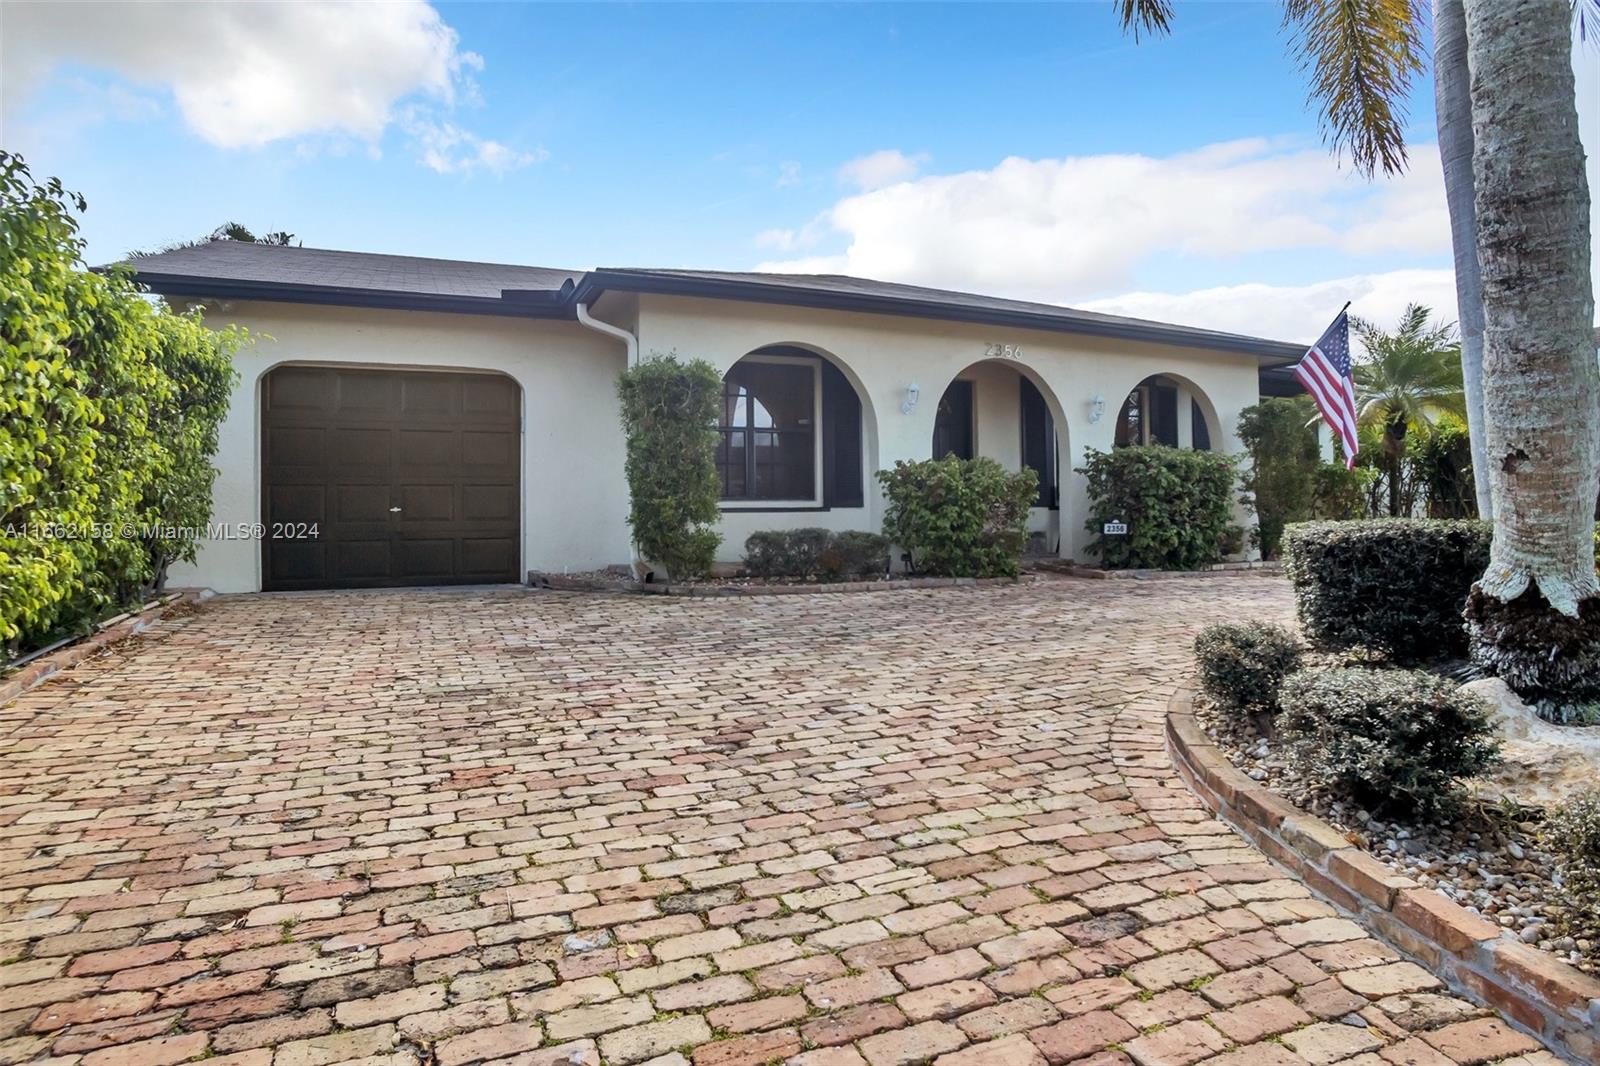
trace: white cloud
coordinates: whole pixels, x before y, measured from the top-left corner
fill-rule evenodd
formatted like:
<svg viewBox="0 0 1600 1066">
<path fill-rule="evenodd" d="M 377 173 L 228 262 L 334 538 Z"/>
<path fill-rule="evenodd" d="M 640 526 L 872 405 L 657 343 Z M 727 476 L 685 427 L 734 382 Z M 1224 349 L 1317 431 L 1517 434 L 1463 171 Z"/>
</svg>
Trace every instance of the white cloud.
<svg viewBox="0 0 1600 1066">
<path fill-rule="evenodd" d="M 1076 304 L 1083 309 L 1312 344 L 1347 300 L 1351 302 L 1351 313 L 1386 326 L 1394 324 L 1408 303 L 1421 303 L 1433 309 L 1436 319 L 1453 321 L 1457 318 L 1453 272 L 1449 269 L 1410 269 L 1345 277 L 1303 286 L 1248 284 L 1211 288 L 1182 293 L 1138 292 Z"/>
<path fill-rule="evenodd" d="M 911 179 L 929 159 L 926 154 L 909 156 L 897 149 L 884 149 L 844 163 L 839 169 L 839 177 L 842 182 L 852 185 L 863 191 L 870 191 Z"/>
<path fill-rule="evenodd" d="M 497 141 L 481 138 L 447 121 L 441 121 L 427 114 L 409 114 L 402 120 L 406 131 L 416 144 L 421 163 L 430 169 L 443 174 L 485 171 L 498 175 L 542 161 L 548 155 L 543 150 L 529 152 L 513 149 Z"/>
<path fill-rule="evenodd" d="M 1035 160 L 1010 157 L 991 169 L 919 178 L 845 197 L 811 223 L 845 245 L 842 251 L 763 263 L 759 270 L 836 272 L 1062 303 L 1128 287 L 1138 264 L 1157 254 L 1214 258 L 1288 249 L 1327 248 L 1364 255 L 1392 252 L 1442 255 L 1450 246 L 1439 167 L 1430 146 L 1416 147 L 1408 175 L 1372 184 L 1343 171 L 1320 149 L 1287 149 L 1263 138 L 1217 144 L 1174 156 L 1106 155 Z"/>
<path fill-rule="evenodd" d="M 167 89 L 186 125 L 205 141 L 226 149 L 253 148 L 278 140 L 312 137 L 353 138 L 373 146 L 409 100 L 413 114 L 422 104 L 445 111 L 478 98 L 472 73 L 482 68 L 482 58 L 461 48 L 458 35 L 425 0 L 355 3 L 303 0 L 292 3 L 30 3 L 5 5 L 0 61 L 6 71 L 4 109 L 14 113 L 59 66 L 72 63 L 109 70 L 138 87 Z M 472 137 L 484 167 L 495 166 L 500 145 Z"/>
</svg>

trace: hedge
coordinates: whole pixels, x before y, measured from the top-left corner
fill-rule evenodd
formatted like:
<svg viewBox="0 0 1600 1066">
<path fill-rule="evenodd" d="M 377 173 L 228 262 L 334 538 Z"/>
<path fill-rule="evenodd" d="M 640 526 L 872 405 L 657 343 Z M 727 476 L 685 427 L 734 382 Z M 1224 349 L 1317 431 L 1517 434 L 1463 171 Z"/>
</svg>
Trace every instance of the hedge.
<svg viewBox="0 0 1600 1066">
<path fill-rule="evenodd" d="M 629 524 L 643 557 L 663 567 L 672 580 L 690 580 L 708 575 L 722 537 L 712 527 L 719 519 L 720 482 L 715 462 L 716 429 L 722 386 L 722 376 L 705 360 L 682 361 L 670 354 L 652 356 L 626 371 L 619 377 L 618 390 L 626 442 L 625 472 L 630 494 Z"/>
<path fill-rule="evenodd" d="M 1119 448 L 1106 452 L 1089 449 L 1085 464 L 1076 471 L 1087 476 L 1091 514 L 1084 526 L 1093 536 L 1090 547 L 1107 567 L 1117 569 L 1194 570 L 1218 561 L 1229 534 L 1236 463 L 1231 457 L 1212 452 L 1155 445 Z M 1117 521 L 1127 526 L 1126 535 L 1104 534 L 1104 526 Z"/>
<path fill-rule="evenodd" d="M 1243 717 L 1257 714 L 1275 714 L 1279 708 L 1278 695 L 1283 679 L 1300 669 L 1303 651 L 1297 636 L 1283 627 L 1258 621 L 1210 625 L 1196 638 L 1194 646 L 1201 688 L 1218 710 L 1232 717 Z"/>
<path fill-rule="evenodd" d="M 965 460 L 950 455 L 940 459 L 896 463 L 893 469 L 876 473 L 888 499 L 882 533 L 910 554 L 914 570 L 937 576 L 968 577 L 1013 576 L 1019 572 L 1021 554 L 1026 541 L 1028 516 L 1038 493 L 1038 475 L 1030 468 L 1011 474 L 989 457 Z"/>
<path fill-rule="evenodd" d="M 824 529 L 807 527 L 793 530 L 762 531 L 751 534 L 746 540 L 744 565 L 747 573 L 758 577 L 819 578 L 829 581 L 878 577 L 888 572 L 889 546 L 887 538 L 875 533 L 860 531 L 831 532 Z"/>
<path fill-rule="evenodd" d="M 178 314 L 145 298 L 125 272 L 94 273 L 86 267 L 76 217 L 87 205 L 54 179 L 37 183 L 20 157 L 0 152 L 0 493 L 0 650 L 8 655 L 87 630 L 98 617 L 136 602 L 161 586 L 170 561 L 194 558 L 201 538 L 193 532 L 209 521 L 217 431 L 236 377 L 231 357 L 249 338 L 239 329 L 209 330 L 198 313 Z"/>
<path fill-rule="evenodd" d="M 1285 570 L 1294 587 L 1302 630 L 1315 645 L 1331 649 L 1366 649 L 1402 662 L 1457 656 L 1467 651 L 1467 633 L 1461 616 L 1469 591 L 1488 565 L 1491 531 L 1489 524 L 1470 520 L 1381 519 L 1364 521 L 1306 523 L 1287 528 Z"/>
</svg>

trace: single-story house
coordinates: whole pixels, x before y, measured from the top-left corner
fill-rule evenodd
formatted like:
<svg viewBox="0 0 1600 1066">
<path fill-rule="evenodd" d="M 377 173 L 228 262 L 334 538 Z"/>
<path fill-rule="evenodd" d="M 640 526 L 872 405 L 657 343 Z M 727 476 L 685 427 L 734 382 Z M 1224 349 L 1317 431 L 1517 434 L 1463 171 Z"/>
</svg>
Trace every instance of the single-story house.
<svg viewBox="0 0 1600 1066">
<path fill-rule="evenodd" d="M 631 550 L 615 380 L 630 362 L 660 353 L 705 359 L 726 376 L 720 446 L 722 558 L 736 561 L 751 531 L 801 526 L 878 530 L 884 506 L 873 473 L 894 463 L 952 453 L 1040 471 L 1041 491 L 1030 521 L 1038 551 L 1085 558 L 1085 480 L 1072 472 L 1088 450 L 1144 441 L 1236 452 L 1235 420 L 1263 391 L 1263 373 L 1299 359 L 1299 345 L 1048 305 L 847 277 L 652 269 L 563 270 L 221 241 L 133 258 L 136 279 L 178 306 L 202 304 L 212 323 L 237 323 L 264 336 L 238 357 L 240 379 L 216 455 L 214 530 L 192 566 L 175 567 L 170 580 L 227 592 L 513 581 L 533 570 L 571 572 L 629 563 Z M 315 525 L 317 537 L 253 537 L 257 524 L 271 535 Z"/>
</svg>

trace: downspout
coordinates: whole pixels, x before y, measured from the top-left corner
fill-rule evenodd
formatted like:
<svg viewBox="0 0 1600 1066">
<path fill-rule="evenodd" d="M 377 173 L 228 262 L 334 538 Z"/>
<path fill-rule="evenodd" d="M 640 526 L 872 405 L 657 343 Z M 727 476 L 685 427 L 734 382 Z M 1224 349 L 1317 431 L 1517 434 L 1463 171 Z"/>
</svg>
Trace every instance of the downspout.
<svg viewBox="0 0 1600 1066">
<path fill-rule="evenodd" d="M 582 301 L 574 304 L 576 319 L 581 326 L 623 341 L 626 349 L 626 367 L 630 369 L 638 365 L 639 360 L 637 337 L 630 331 L 596 319 L 589 314 L 588 305 Z M 644 566 L 639 550 L 637 540 L 630 535 L 630 569 L 636 581 L 644 578 Z"/>
</svg>

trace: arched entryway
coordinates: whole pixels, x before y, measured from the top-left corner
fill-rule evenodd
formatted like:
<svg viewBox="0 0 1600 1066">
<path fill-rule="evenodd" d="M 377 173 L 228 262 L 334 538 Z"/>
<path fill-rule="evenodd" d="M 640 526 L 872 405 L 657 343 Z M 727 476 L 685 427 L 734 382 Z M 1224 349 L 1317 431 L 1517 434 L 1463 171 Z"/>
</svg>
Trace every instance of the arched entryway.
<svg viewBox="0 0 1600 1066">
<path fill-rule="evenodd" d="M 1068 454 L 1061 407 L 1057 398 L 1032 369 L 1016 361 L 991 359 L 977 362 L 958 373 L 940 395 L 929 452 L 935 459 L 952 454 L 962 458 L 989 457 L 1010 471 L 1031 467 L 1039 476 L 1039 493 L 1030 517 L 1030 554 L 1058 555 L 1061 548 L 1062 457 Z"/>
<path fill-rule="evenodd" d="M 1211 451 L 1220 434 L 1214 406 L 1198 386 L 1184 378 L 1169 373 L 1147 376 L 1126 395 L 1117 413 L 1114 432 L 1114 447 L 1157 444 Z"/>
</svg>

